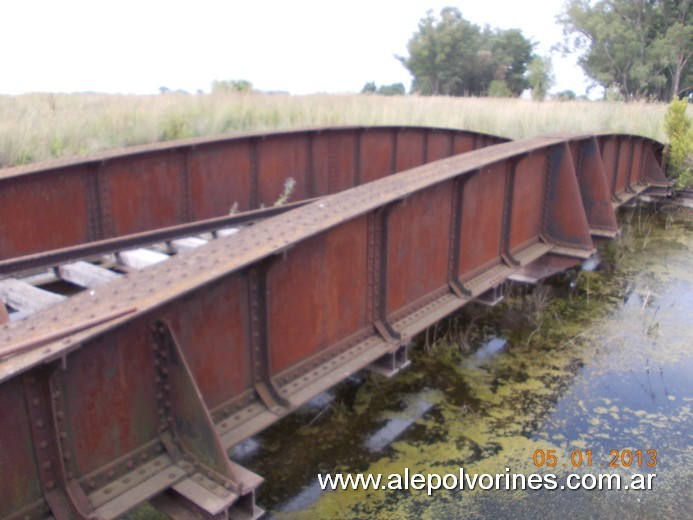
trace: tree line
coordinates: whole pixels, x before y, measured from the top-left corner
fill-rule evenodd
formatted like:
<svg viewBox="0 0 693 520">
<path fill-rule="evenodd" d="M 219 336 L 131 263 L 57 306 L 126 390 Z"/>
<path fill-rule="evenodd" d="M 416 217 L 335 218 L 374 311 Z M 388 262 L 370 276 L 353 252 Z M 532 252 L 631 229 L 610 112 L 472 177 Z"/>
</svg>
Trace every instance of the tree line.
<svg viewBox="0 0 693 520">
<path fill-rule="evenodd" d="M 501 30 L 488 27 L 482 28 L 464 19 L 459 9 L 452 7 L 445 7 L 437 18 L 431 10 L 420 20 L 417 31 L 409 41 L 407 47 L 410 56 L 397 57 L 413 77 L 412 91 L 423 95 L 480 96 L 496 93 L 518 96 L 529 86 L 527 67 L 533 56 L 533 43 L 522 35 L 519 29 Z"/>
<path fill-rule="evenodd" d="M 566 0 L 562 12 L 557 19 L 564 29 L 565 41 L 557 47 L 565 53 L 580 52 L 578 63 L 589 78 L 606 92 L 624 99 L 646 98 L 664 100 L 693 95 L 693 73 L 691 66 L 693 47 L 690 0 Z M 530 87 L 534 99 L 544 99 L 553 81 L 551 59 L 534 54 L 535 43 L 525 37 L 519 29 L 502 30 L 479 26 L 465 19 L 458 8 L 444 7 L 437 17 L 431 10 L 420 20 L 417 30 L 407 44 L 408 56 L 396 56 L 413 77 L 411 92 L 424 95 L 477 96 L 517 96 Z M 401 84 L 376 88 L 374 83 L 367 83 L 362 91 L 392 95 L 404 93 Z M 562 97 L 571 98 L 572 91 L 566 91 Z"/>
<path fill-rule="evenodd" d="M 693 71 L 691 67 L 691 56 L 693 52 L 693 23 L 690 6 L 692 0 L 600 0 L 594 3 L 587 0 L 568 0 L 559 19 L 565 33 L 564 51 L 582 53 L 578 61 L 587 76 L 600 86 L 617 90 L 625 99 L 640 98 L 652 98 L 662 100 L 690 96 L 693 92 Z"/>
</svg>

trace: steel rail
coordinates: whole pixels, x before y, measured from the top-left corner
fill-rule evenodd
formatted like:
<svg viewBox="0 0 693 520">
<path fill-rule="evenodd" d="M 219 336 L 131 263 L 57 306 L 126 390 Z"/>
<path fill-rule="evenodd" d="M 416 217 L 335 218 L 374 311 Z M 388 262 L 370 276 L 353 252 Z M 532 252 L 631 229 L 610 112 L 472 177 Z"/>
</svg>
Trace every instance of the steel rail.
<svg viewBox="0 0 693 520">
<path fill-rule="evenodd" d="M 51 268 L 66 262 L 98 256 L 116 253 L 127 249 L 145 246 L 202 233 L 217 231 L 224 228 L 253 223 L 263 219 L 271 217 L 302 206 L 314 201 L 316 199 L 308 199 L 300 201 L 293 202 L 278 206 L 249 211 L 243 213 L 209 219 L 127 235 L 87 243 L 4 260 L 0 260 L 0 277 L 11 275 L 33 270 Z"/>
</svg>

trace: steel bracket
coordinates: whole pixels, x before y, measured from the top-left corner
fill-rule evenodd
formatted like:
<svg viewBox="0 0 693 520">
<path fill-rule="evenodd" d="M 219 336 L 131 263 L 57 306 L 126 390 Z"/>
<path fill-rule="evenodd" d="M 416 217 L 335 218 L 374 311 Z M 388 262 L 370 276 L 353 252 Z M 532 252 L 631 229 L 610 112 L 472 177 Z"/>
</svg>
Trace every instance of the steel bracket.
<svg viewBox="0 0 693 520">
<path fill-rule="evenodd" d="M 501 256 L 501 260 L 509 267 L 519 267 L 521 264 L 518 260 L 513 257 L 510 253 L 504 253 L 499 256 Z"/>
<path fill-rule="evenodd" d="M 505 293 L 503 283 L 490 289 L 485 292 L 473 301 L 486 306 L 493 307 L 502 301 Z"/>
<path fill-rule="evenodd" d="M 462 246 L 462 242 L 460 234 L 462 227 L 462 207 L 464 195 L 464 189 L 466 184 L 471 178 L 479 173 L 479 169 L 467 175 L 457 177 L 453 182 L 451 205 L 450 238 L 450 242 L 448 260 L 448 284 L 452 292 L 460 299 L 468 299 L 472 297 L 472 291 L 465 287 L 459 278 L 459 271 L 460 251 Z"/>
<path fill-rule="evenodd" d="M 390 214 L 395 207 L 405 202 L 405 197 L 396 200 L 376 210 L 373 222 L 373 242 L 372 246 L 373 254 L 373 287 L 374 309 L 373 324 L 376 331 L 387 341 L 391 343 L 398 343 L 401 339 L 401 334 L 397 332 L 387 318 L 387 307 L 388 279 L 387 267 L 388 263 L 388 231 Z"/>
<path fill-rule="evenodd" d="M 408 358 L 408 345 L 401 345 L 392 351 L 385 354 L 365 368 L 371 371 L 378 373 L 386 377 L 390 378 L 409 366 L 412 362 Z"/>
<path fill-rule="evenodd" d="M 253 376 L 253 386 L 259 398 L 269 410 L 277 415 L 284 415 L 291 407 L 291 403 L 282 396 L 272 380 L 269 366 L 270 362 L 268 328 L 268 312 L 267 273 L 271 266 L 279 257 L 273 256 L 249 272 L 250 322 Z"/>
<path fill-rule="evenodd" d="M 466 299 L 471 298 L 473 294 L 471 290 L 464 286 L 457 278 L 454 278 L 449 281 L 449 286 L 452 291 L 458 298 L 462 299 Z"/>
<path fill-rule="evenodd" d="M 157 406 L 160 418 L 160 438 L 169 456 L 175 461 L 187 467 L 186 463 L 192 466 L 189 472 L 197 471 L 226 489 L 238 494 L 245 494 L 249 491 L 235 473 L 218 436 L 209 412 L 179 344 L 171 327 L 166 321 L 160 320 L 151 324 L 155 356 L 156 378 L 159 389 Z"/>
<path fill-rule="evenodd" d="M 401 339 L 401 334 L 393 328 L 392 324 L 383 319 L 374 321 L 374 326 L 377 332 L 381 335 L 383 339 L 391 343 L 398 343 Z"/>
<path fill-rule="evenodd" d="M 69 458 L 69 454 L 63 450 L 60 439 L 63 434 L 59 426 L 63 413 L 57 413 L 56 408 L 60 393 L 55 389 L 52 378 L 58 365 L 54 363 L 24 375 L 24 384 L 28 410 L 31 422 L 31 432 L 38 468 L 38 475 L 45 500 L 53 516 L 58 520 L 66 520 L 79 519 L 84 520 L 97 518 L 80 485 L 66 469 L 65 462 Z"/>
</svg>

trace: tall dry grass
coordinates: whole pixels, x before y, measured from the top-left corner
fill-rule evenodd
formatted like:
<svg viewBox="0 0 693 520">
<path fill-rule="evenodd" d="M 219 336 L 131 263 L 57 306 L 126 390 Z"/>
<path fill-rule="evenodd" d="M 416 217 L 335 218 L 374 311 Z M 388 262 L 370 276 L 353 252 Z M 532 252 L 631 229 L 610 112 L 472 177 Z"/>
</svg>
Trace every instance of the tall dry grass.
<svg viewBox="0 0 693 520">
<path fill-rule="evenodd" d="M 358 94 L 293 96 L 276 94 L 230 93 L 207 95 L 168 94 L 147 96 L 85 94 L 29 94 L 18 96 L 0 96 L 0 168 L 58 157 L 91 153 L 102 150 L 173 139 L 248 131 L 315 126 L 346 125 L 418 125 L 457 128 L 485 132 L 517 139 L 558 132 L 624 132 L 665 140 L 663 123 L 666 105 L 655 103 L 630 103 L 577 101 L 567 102 L 549 101 L 540 103 L 517 99 L 429 97 L 410 96 L 390 97 Z"/>
</svg>

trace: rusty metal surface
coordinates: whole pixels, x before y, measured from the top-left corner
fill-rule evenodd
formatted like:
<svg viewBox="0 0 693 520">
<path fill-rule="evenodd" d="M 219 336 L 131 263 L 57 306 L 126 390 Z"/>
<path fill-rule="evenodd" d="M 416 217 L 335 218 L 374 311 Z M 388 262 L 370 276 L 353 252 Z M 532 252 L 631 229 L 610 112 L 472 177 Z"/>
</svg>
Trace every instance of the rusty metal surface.
<svg viewBox="0 0 693 520">
<path fill-rule="evenodd" d="M 285 181 L 290 177 L 296 181 L 292 201 L 326 195 L 464 150 L 505 142 L 504 138 L 460 130 L 414 127 L 339 127 L 286 131 L 189 140 L 136 147 L 72 160 L 61 160 L 0 170 L 0 260 L 38 253 L 196 221 L 227 216 L 231 208 L 244 212 L 272 205 L 282 192 Z"/>
<path fill-rule="evenodd" d="M 118 252 L 127 249 L 159 242 L 168 241 L 173 239 L 249 223 L 283 213 L 306 204 L 315 199 L 308 199 L 279 206 L 248 211 L 243 213 L 202 220 L 189 223 L 121 236 L 109 239 L 99 240 L 64 248 L 60 248 L 12 258 L 0 261 L 0 276 L 13 274 L 36 269 L 52 267 L 70 261 L 87 257 Z"/>
<path fill-rule="evenodd" d="M 299 197 L 323 197 L 145 269 L 79 294 L 24 319 L 0 325 L 0 410 L 5 428 L 0 429 L 0 474 L 11 477 L 0 482 L 0 518 L 60 518 L 124 511 L 165 489 L 202 508 L 210 490 L 194 492 L 197 474 L 234 495 L 234 504 L 255 515 L 253 491 L 261 479 L 224 459 L 223 451 L 268 425 L 323 390 L 370 364 L 393 371 L 406 362 L 406 346 L 412 335 L 514 276 L 538 277 L 586 258 L 594 251 L 594 237 L 612 236 L 617 231 L 614 209 L 650 187 L 668 185 L 660 168 L 661 144 L 632 136 L 594 135 L 556 136 L 500 144 L 423 164 L 482 144 L 435 131 L 379 129 L 354 133 L 315 133 L 307 143 L 300 134 L 268 138 L 268 158 L 252 147 L 247 171 L 275 172 L 286 166 L 308 168 Z M 227 146 L 212 142 L 221 158 L 212 156 L 210 170 L 226 162 Z M 250 182 L 247 195 L 257 202 L 267 188 Z M 143 177 L 143 186 L 156 186 L 153 174 Z M 15 348 L 33 342 L 39 346 L 29 350 Z M 124 220 L 120 231 L 133 231 Z M 290 154 L 283 162 L 276 154 Z"/>
</svg>

